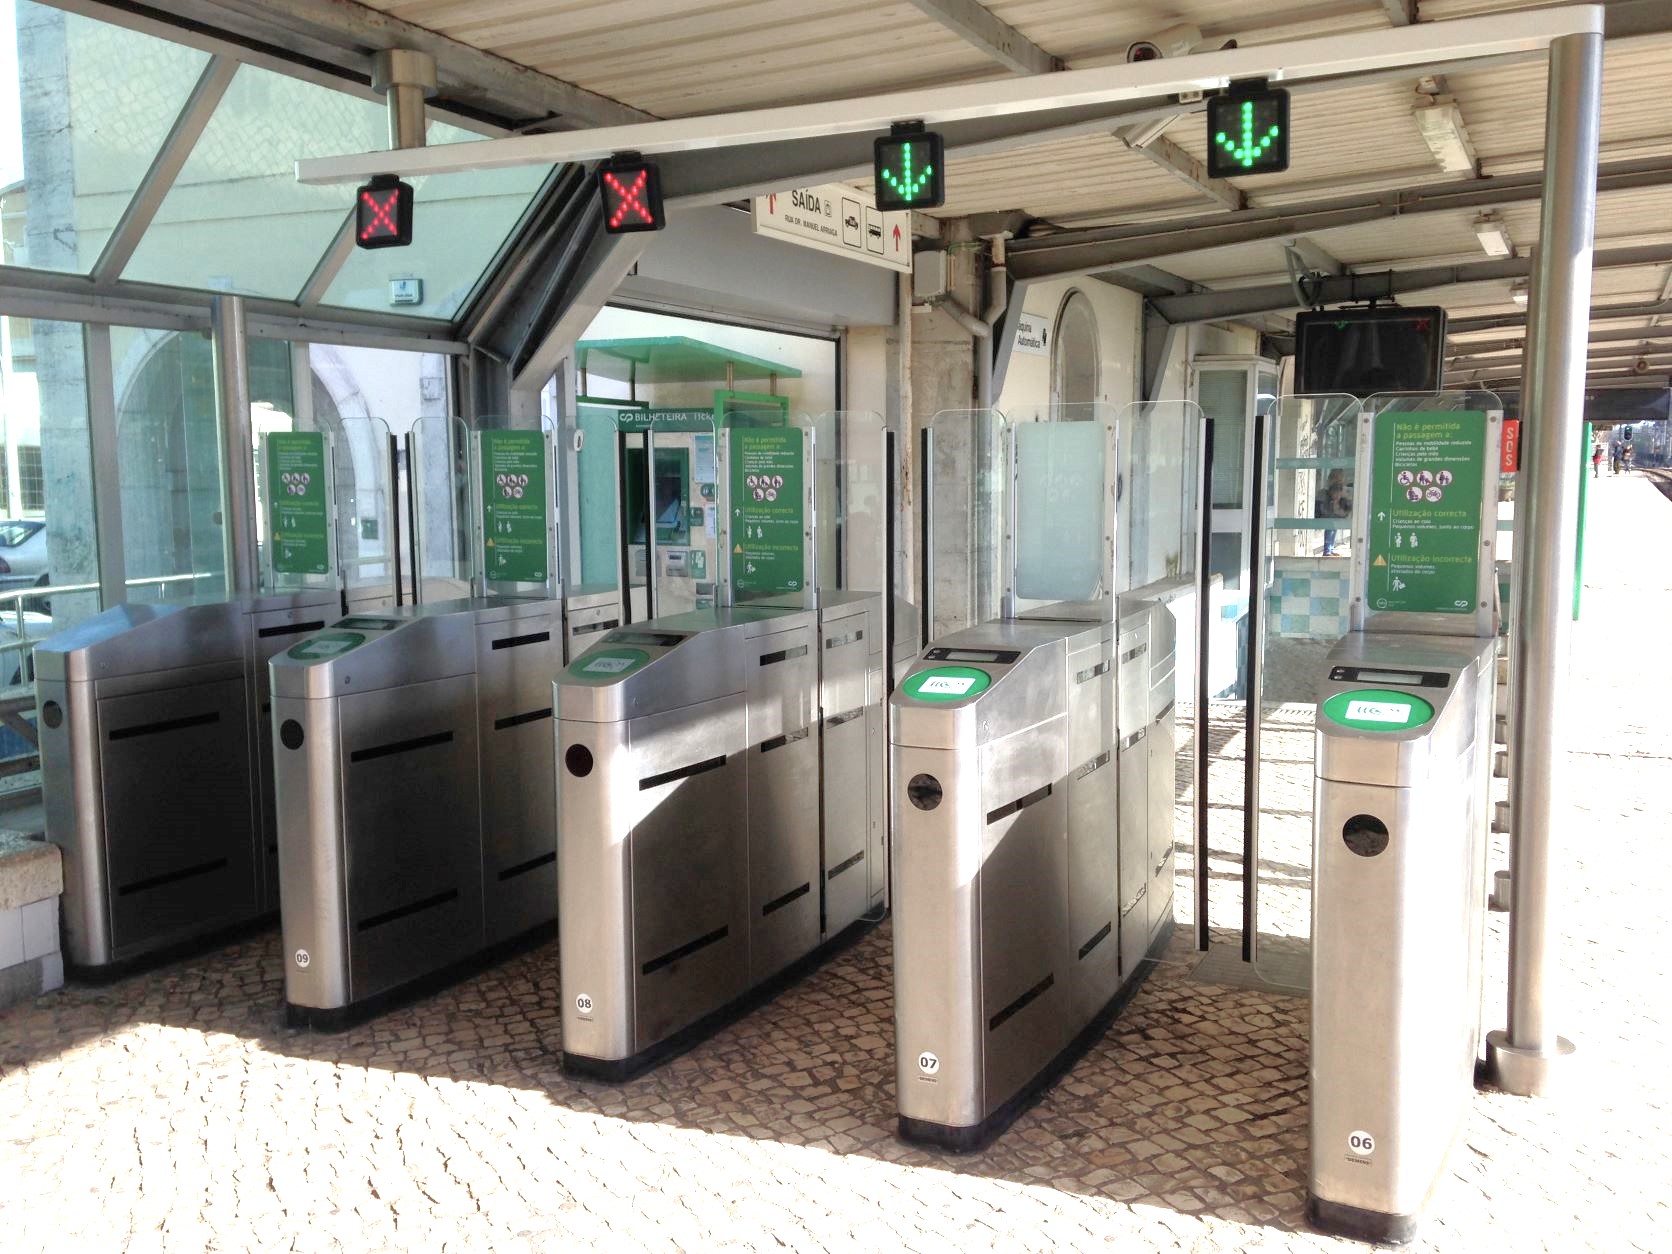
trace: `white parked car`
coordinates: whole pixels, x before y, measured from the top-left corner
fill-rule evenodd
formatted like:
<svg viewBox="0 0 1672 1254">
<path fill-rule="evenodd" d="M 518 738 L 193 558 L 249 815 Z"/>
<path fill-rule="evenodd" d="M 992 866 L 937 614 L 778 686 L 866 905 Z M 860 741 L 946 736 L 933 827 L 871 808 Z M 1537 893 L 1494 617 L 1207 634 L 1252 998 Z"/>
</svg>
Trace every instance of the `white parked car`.
<svg viewBox="0 0 1672 1254">
<path fill-rule="evenodd" d="M 0 592 L 31 586 L 46 586 L 50 581 L 47 566 L 47 540 L 44 520 L 0 520 Z"/>
</svg>

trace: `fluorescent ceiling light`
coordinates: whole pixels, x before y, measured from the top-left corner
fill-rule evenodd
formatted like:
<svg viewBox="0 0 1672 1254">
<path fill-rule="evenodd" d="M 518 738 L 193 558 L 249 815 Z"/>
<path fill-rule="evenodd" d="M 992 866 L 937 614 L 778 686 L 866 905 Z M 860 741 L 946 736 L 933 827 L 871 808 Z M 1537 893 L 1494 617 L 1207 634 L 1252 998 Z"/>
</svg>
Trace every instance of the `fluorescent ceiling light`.
<svg viewBox="0 0 1672 1254">
<path fill-rule="evenodd" d="M 1435 97 L 1431 103 L 1420 104 L 1412 111 L 1421 137 L 1442 169 L 1451 173 L 1473 173 L 1476 167 L 1476 155 L 1460 110 L 1450 97 Z"/>
<path fill-rule="evenodd" d="M 1515 256 L 1515 246 L 1508 233 L 1501 216 L 1496 211 L 1477 215 L 1472 225 L 1482 248 L 1488 257 L 1506 258 Z"/>
</svg>

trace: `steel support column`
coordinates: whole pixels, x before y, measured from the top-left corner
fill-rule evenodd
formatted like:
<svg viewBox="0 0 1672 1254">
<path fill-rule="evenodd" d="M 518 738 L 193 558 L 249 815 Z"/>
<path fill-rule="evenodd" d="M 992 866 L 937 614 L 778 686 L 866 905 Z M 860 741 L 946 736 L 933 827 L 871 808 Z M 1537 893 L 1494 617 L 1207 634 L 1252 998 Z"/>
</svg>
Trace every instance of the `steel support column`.
<svg viewBox="0 0 1672 1254">
<path fill-rule="evenodd" d="M 213 297 L 211 311 L 214 371 L 219 416 L 218 433 L 222 476 L 221 517 L 225 563 L 232 593 L 254 593 L 257 589 L 257 555 L 246 315 L 243 297 L 224 295 Z"/>
<path fill-rule="evenodd" d="M 1541 230 L 1531 300 L 1524 411 L 1527 419 L 1517 512 L 1511 747 L 1511 895 L 1508 1028 L 1488 1035 L 1488 1074 L 1501 1089 L 1526 1096 L 1549 1094 L 1557 1079 L 1557 1061 L 1574 1050 L 1555 1030 L 1555 955 L 1561 932 L 1552 887 L 1556 847 L 1553 826 L 1566 818 L 1568 764 L 1563 726 L 1568 692 L 1584 390 L 1600 124 L 1603 39 L 1600 34 L 1578 34 L 1553 40 L 1550 52 Z"/>
</svg>

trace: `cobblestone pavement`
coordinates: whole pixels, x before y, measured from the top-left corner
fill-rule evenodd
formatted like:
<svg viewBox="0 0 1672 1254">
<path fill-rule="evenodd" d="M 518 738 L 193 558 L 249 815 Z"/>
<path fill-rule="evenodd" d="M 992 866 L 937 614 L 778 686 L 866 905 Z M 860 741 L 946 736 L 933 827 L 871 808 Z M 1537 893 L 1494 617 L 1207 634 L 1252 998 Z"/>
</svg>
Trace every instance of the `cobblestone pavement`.
<svg viewBox="0 0 1672 1254">
<path fill-rule="evenodd" d="M 560 1075 L 556 947 L 548 945 L 340 1036 L 283 1029 L 278 1011 L 277 937 L 267 935 L 104 988 L 74 988 L 0 1016 L 0 1247 L 10 1252 L 97 1250 L 1054 1250 L 1283 1251 L 1352 1248 L 1300 1228 L 1306 1157 L 1306 1003 L 1303 998 L 1200 981 L 1186 935 L 1107 1036 L 988 1152 L 959 1159 L 908 1147 L 893 1138 L 889 929 L 886 925 L 768 1005 L 652 1075 L 622 1087 L 572 1081 Z M 1641 479 L 1593 486 L 1587 588 L 1573 724 L 1573 807 L 1563 860 L 1565 1033 L 1580 1043 L 1570 1094 L 1550 1102 L 1479 1093 L 1418 1248 L 1438 1251 L 1672 1250 L 1667 940 L 1672 855 L 1663 809 L 1672 745 L 1662 686 L 1629 662 L 1672 616 L 1672 578 L 1646 538 L 1666 535 L 1672 511 Z M 1239 867 L 1221 825 L 1211 866 L 1215 924 L 1236 920 Z M 1486 1026 L 1502 1024 L 1505 920 L 1491 916 Z M 1238 782 L 1214 780 L 1214 801 L 1229 805 Z"/>
</svg>

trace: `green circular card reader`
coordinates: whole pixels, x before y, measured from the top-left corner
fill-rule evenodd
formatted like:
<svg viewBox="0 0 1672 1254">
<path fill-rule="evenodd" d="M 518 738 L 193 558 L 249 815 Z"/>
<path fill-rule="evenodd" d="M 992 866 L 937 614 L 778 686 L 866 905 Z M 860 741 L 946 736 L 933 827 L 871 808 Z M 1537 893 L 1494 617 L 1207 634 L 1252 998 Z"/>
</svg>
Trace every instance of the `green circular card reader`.
<svg viewBox="0 0 1672 1254">
<path fill-rule="evenodd" d="M 649 661 L 649 655 L 642 650 L 630 648 L 603 648 L 591 651 L 569 665 L 567 672 L 570 679 L 594 683 L 608 682 L 625 676 Z"/>
<path fill-rule="evenodd" d="M 287 652 L 288 657 L 301 661 L 332 660 L 365 642 L 366 636 L 358 632 L 330 630 L 320 633 L 293 646 Z"/>
<path fill-rule="evenodd" d="M 1360 689 L 1334 694 L 1325 700 L 1321 709 L 1326 718 L 1340 726 L 1359 731 L 1388 732 L 1401 732 L 1419 728 L 1433 719 L 1436 710 L 1429 702 L 1410 693 L 1386 689 Z"/>
<path fill-rule="evenodd" d="M 905 695 L 914 700 L 928 702 L 951 702 L 974 696 L 989 687 L 992 681 L 990 673 L 977 668 L 965 666 L 937 666 L 916 672 L 907 677 L 902 686 Z"/>
</svg>

